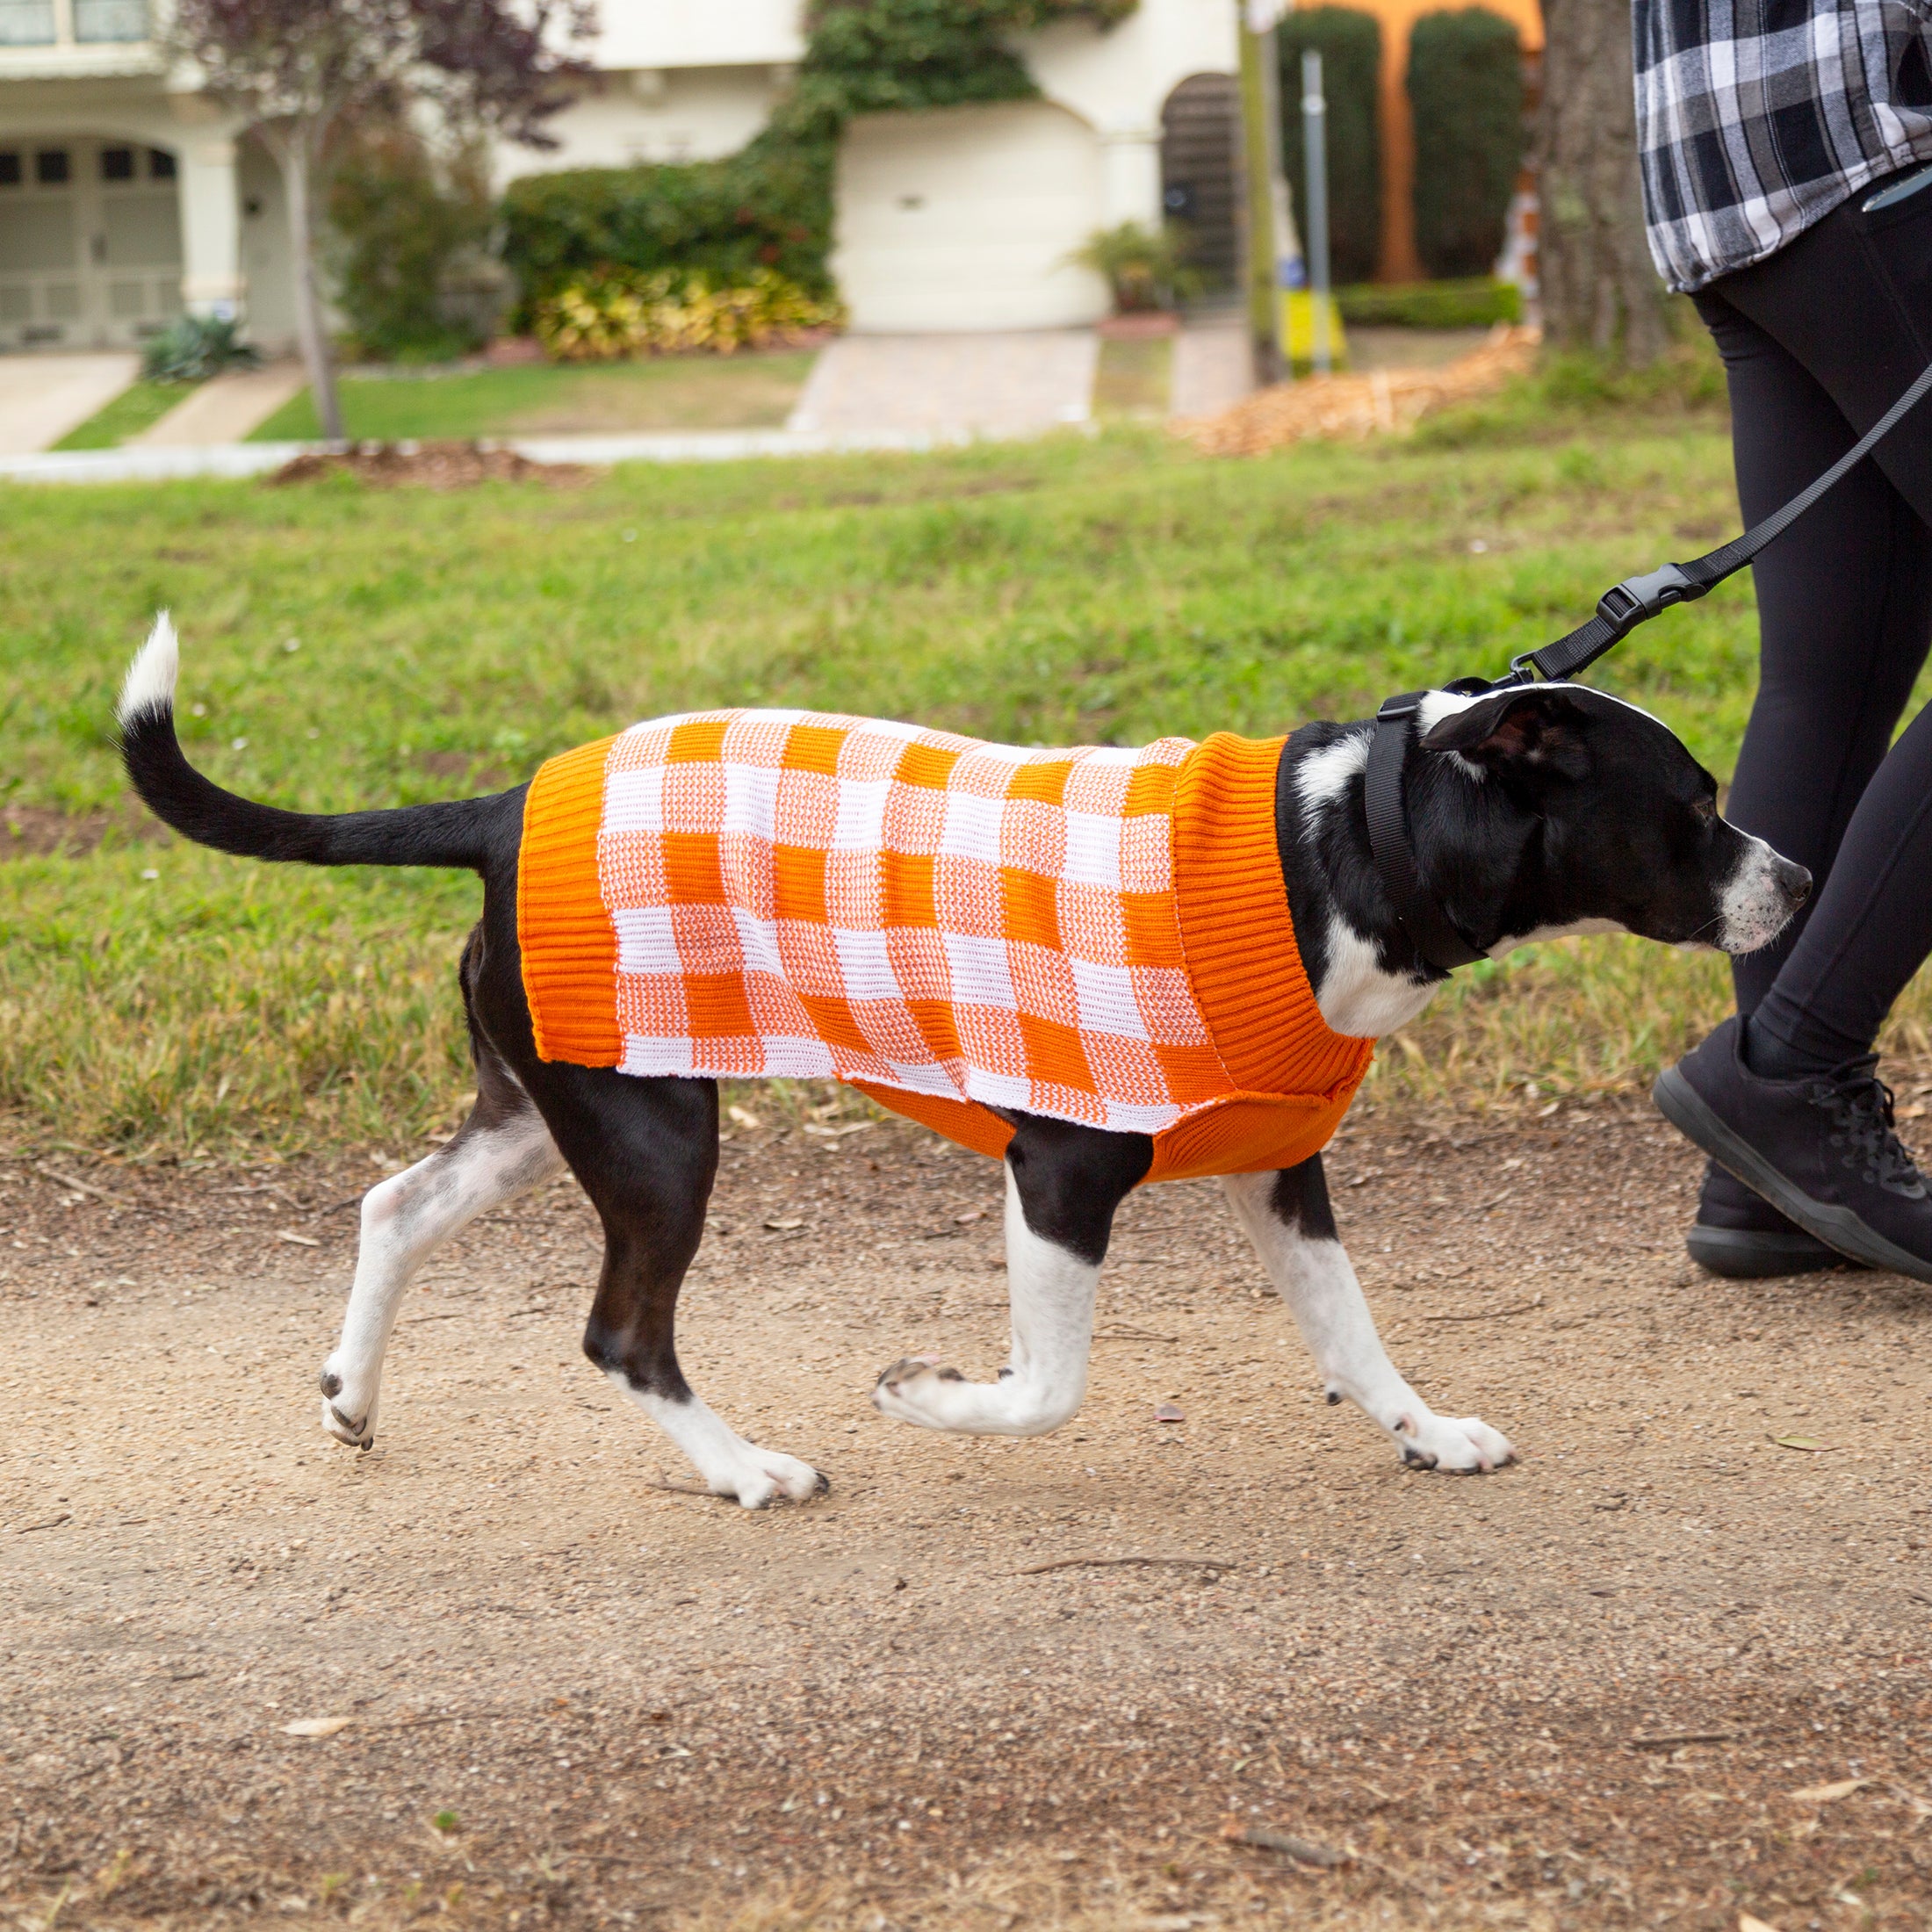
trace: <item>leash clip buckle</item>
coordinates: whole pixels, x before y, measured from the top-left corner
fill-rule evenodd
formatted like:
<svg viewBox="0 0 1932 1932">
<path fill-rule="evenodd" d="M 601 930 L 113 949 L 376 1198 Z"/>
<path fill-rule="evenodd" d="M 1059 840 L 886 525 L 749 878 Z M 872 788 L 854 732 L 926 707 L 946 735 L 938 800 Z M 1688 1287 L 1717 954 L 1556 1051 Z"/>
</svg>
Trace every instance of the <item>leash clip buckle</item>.
<svg viewBox="0 0 1932 1932">
<path fill-rule="evenodd" d="M 1676 563 L 1665 563 L 1653 571 L 1628 578 L 1604 593 L 1597 608 L 1597 614 L 1620 638 L 1637 624 L 1673 605 L 1695 599 L 1703 593 Z"/>
</svg>

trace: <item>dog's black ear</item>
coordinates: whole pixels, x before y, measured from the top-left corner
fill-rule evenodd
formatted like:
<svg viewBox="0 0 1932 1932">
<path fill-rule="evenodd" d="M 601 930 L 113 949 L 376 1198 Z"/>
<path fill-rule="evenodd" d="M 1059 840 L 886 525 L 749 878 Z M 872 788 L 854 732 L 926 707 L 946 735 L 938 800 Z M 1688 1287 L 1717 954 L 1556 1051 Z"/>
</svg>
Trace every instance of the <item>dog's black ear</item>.
<svg viewBox="0 0 1932 1932">
<path fill-rule="evenodd" d="M 1583 712 L 1565 693 L 1529 688 L 1497 692 L 1439 720 L 1419 741 L 1431 753 L 1454 753 L 1474 763 L 1496 768 L 1528 768 L 1576 778 L 1586 775 L 1590 764 L 1583 740 Z"/>
</svg>

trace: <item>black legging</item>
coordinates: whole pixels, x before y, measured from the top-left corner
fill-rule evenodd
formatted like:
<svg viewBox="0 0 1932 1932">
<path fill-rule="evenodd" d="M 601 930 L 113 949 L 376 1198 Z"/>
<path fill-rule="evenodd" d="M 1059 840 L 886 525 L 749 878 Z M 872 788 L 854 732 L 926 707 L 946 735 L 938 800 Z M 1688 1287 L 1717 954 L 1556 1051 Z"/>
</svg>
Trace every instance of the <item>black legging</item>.
<svg viewBox="0 0 1932 1932">
<path fill-rule="evenodd" d="M 1755 562 L 1762 675 L 1727 807 L 1732 819 L 1812 870 L 1823 886 L 1779 944 L 1734 962 L 1738 1010 L 1750 1016 L 1751 1059 L 1761 1073 L 1781 1077 L 1832 1069 L 1871 1050 L 1885 1016 L 1932 947 L 1932 705 L 1887 749 L 1932 639 L 1932 401 L 1929 398 L 1869 458 Z M 1695 298 L 1727 365 L 1739 494 L 1747 524 L 1770 513 L 1838 458 L 1932 360 L 1932 186 L 1889 210 L 1863 214 L 1864 191 L 1766 262 L 1722 278 Z"/>
</svg>

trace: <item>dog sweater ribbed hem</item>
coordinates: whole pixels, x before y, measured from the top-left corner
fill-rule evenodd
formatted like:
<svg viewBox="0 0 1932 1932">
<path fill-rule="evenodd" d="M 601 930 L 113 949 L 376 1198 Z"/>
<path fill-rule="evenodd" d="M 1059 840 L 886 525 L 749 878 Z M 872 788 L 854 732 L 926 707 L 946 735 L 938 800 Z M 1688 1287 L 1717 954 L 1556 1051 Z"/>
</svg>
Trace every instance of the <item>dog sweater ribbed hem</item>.
<svg viewBox="0 0 1932 1932">
<path fill-rule="evenodd" d="M 541 1058 L 645 1075 L 836 1078 L 962 1144 L 999 1157 L 1013 1131 L 1000 1107 L 1154 1137 L 1153 1180 L 1294 1165 L 1327 1144 L 1366 1073 L 1373 1042 L 1335 1034 L 1320 1016 L 1297 949 L 1277 851 L 1274 790 L 1284 740 L 1166 739 L 1143 748 L 1018 749 L 893 723 L 804 712 L 727 710 L 652 721 L 544 763 L 527 793 L 517 890 L 522 970 Z"/>
</svg>

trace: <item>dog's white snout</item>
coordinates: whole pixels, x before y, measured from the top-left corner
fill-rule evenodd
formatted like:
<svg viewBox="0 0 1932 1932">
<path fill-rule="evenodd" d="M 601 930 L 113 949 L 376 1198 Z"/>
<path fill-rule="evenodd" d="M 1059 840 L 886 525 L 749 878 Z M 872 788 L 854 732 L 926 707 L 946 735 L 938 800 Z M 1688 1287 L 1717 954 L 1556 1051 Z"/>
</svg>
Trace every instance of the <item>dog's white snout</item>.
<svg viewBox="0 0 1932 1932">
<path fill-rule="evenodd" d="M 1736 868 L 1720 895 L 1717 946 L 1727 954 L 1740 955 L 1755 951 L 1776 938 L 1809 897 L 1812 883 L 1810 872 L 1785 859 L 1763 840 L 1747 835 Z"/>
</svg>

